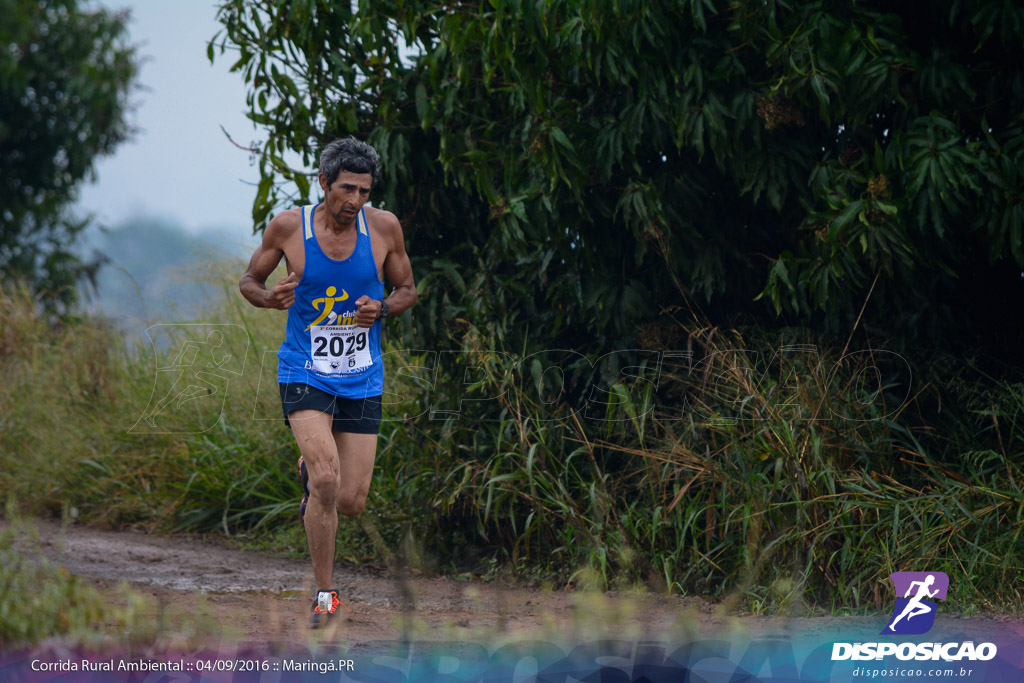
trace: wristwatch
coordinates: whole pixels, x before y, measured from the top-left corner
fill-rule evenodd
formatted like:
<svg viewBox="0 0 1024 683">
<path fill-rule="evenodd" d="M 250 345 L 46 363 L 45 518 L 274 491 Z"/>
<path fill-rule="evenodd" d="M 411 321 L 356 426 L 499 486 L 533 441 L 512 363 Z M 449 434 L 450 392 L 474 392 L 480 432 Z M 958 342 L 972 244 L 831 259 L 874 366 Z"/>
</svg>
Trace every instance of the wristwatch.
<svg viewBox="0 0 1024 683">
<path fill-rule="evenodd" d="M 389 311 L 389 305 L 386 300 L 381 300 L 381 305 L 382 303 L 379 319 L 383 319 L 388 317 Z"/>
</svg>

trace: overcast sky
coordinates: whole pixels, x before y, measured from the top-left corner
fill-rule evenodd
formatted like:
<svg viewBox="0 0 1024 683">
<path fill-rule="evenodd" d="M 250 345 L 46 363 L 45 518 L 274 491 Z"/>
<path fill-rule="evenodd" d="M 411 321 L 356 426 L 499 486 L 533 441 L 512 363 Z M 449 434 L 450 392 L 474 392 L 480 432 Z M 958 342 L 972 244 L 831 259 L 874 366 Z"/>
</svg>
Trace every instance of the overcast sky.
<svg viewBox="0 0 1024 683">
<path fill-rule="evenodd" d="M 193 233 L 210 228 L 225 228 L 242 240 L 251 234 L 251 204 L 255 189 L 242 181 L 258 181 L 258 168 L 250 165 L 249 154 L 232 146 L 220 129 L 222 125 L 236 141 L 246 145 L 260 136 L 245 116 L 245 91 L 240 74 L 229 73 L 230 53 L 211 66 L 206 56 L 206 43 L 218 31 L 213 0 L 101 0 L 98 4 L 115 9 L 131 8 L 130 38 L 144 60 L 138 80 L 144 87 L 132 96 L 138 108 L 132 118 L 139 132 L 116 150 L 115 155 L 98 161 L 96 183 L 83 186 L 79 206 L 95 213 L 101 222 L 109 226 L 138 216 L 156 216 L 181 225 Z"/>
</svg>

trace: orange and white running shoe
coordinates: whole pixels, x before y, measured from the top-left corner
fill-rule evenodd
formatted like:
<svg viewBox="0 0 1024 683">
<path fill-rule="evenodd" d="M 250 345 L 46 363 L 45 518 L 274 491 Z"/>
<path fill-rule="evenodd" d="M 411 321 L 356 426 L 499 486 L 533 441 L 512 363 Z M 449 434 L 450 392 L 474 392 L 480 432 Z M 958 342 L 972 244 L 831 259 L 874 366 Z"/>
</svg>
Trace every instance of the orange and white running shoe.
<svg viewBox="0 0 1024 683">
<path fill-rule="evenodd" d="M 319 590 L 314 598 L 310 620 L 310 628 L 318 628 L 327 624 L 335 615 L 339 607 L 343 607 L 346 611 L 351 612 L 349 608 L 340 601 L 336 590 L 330 589 L 328 590 Z"/>
</svg>

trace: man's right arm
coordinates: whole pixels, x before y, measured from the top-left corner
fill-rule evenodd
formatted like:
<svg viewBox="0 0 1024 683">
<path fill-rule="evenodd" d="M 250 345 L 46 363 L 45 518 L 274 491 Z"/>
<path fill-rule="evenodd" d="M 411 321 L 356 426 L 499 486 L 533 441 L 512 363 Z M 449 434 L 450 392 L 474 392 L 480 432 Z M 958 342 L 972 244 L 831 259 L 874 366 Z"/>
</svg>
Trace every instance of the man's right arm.
<svg viewBox="0 0 1024 683">
<path fill-rule="evenodd" d="M 239 288 L 243 296 L 254 306 L 267 308 L 288 309 L 294 302 L 294 290 L 298 283 L 298 279 L 293 272 L 276 283 L 272 289 L 266 289 L 266 280 L 278 265 L 284 253 L 283 246 L 291 227 L 291 216 L 286 212 L 275 217 L 264 231 L 262 243 L 255 251 L 246 270 L 239 283 Z"/>
</svg>

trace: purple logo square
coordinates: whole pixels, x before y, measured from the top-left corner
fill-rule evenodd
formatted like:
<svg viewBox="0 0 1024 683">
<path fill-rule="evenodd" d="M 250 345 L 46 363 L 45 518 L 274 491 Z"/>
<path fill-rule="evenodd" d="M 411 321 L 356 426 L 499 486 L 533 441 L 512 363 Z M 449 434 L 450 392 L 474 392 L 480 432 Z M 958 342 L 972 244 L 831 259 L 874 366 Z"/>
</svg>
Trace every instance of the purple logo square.
<svg viewBox="0 0 1024 683">
<path fill-rule="evenodd" d="M 890 575 L 897 595 L 893 611 L 888 624 L 880 634 L 918 635 L 925 633 L 933 627 L 938 605 L 932 600 L 945 600 L 948 592 L 949 578 L 944 572 L 895 572 Z"/>
</svg>

